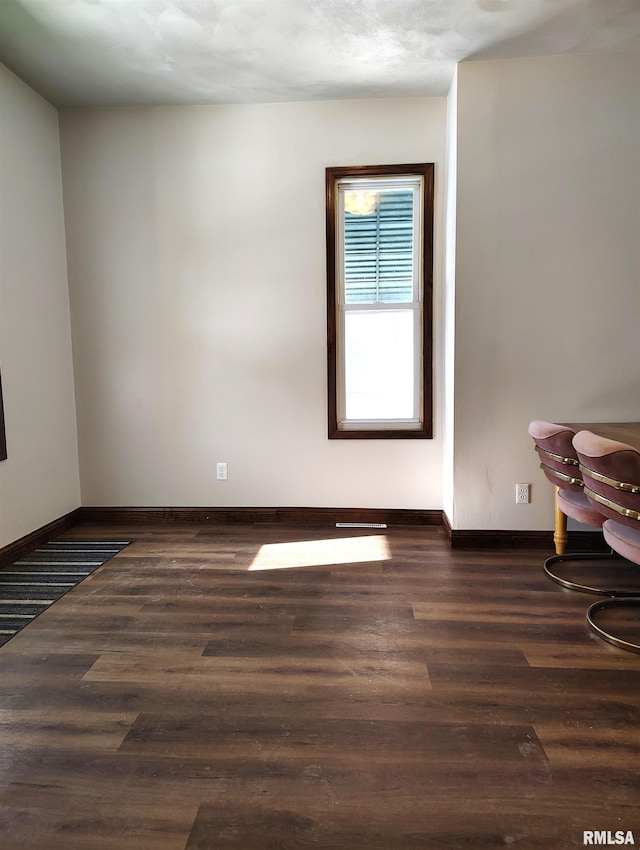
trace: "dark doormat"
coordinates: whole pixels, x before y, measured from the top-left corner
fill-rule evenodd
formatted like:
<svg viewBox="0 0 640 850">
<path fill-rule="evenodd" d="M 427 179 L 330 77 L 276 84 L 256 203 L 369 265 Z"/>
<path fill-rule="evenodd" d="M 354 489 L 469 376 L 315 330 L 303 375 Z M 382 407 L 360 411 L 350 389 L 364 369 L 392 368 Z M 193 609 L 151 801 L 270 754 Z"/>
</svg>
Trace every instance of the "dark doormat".
<svg viewBox="0 0 640 850">
<path fill-rule="evenodd" d="M 0 646 L 6 644 L 12 637 L 52 604 L 127 546 L 130 541 L 51 541 L 0 571 Z"/>
</svg>

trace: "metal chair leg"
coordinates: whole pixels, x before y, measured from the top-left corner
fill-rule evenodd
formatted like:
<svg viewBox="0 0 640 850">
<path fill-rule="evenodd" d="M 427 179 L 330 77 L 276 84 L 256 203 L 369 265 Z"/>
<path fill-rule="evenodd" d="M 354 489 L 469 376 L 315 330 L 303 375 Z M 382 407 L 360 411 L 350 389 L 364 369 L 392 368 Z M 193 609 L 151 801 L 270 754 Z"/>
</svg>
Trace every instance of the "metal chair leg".
<svg viewBox="0 0 640 850">
<path fill-rule="evenodd" d="M 600 587 L 584 584 L 564 578 L 551 569 L 556 564 L 574 561 L 607 560 L 613 560 L 620 561 L 624 560 L 621 556 L 611 550 L 609 553 L 574 553 L 563 555 L 556 555 L 549 558 L 544 562 L 544 572 L 554 582 L 568 589 L 581 592 L 610 597 L 628 597 L 640 595 L 640 588 L 630 589 L 617 589 Z"/>
<path fill-rule="evenodd" d="M 611 598 L 593 603 L 589 608 L 586 615 L 588 624 L 592 631 L 605 641 L 621 649 L 635 653 L 640 655 L 640 644 L 625 639 L 613 634 L 597 624 L 594 618 L 599 611 L 625 606 L 640 609 L 640 597 L 636 595 L 636 597 L 616 598 Z M 638 631 L 640 636 L 640 617 Z"/>
</svg>

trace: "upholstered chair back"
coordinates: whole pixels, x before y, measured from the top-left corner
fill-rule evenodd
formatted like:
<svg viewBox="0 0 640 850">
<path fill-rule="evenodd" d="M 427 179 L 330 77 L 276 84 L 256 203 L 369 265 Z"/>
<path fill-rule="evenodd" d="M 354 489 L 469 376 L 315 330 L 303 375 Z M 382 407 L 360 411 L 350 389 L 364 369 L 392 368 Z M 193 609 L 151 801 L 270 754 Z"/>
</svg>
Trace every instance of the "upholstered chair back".
<svg viewBox="0 0 640 850">
<path fill-rule="evenodd" d="M 579 468 L 577 455 L 572 443 L 575 432 L 568 427 L 540 420 L 535 420 L 530 423 L 528 430 L 529 434 L 533 439 L 540 458 L 540 467 L 548 479 L 555 485 L 564 490 L 581 491 L 583 485 L 582 478 Z"/>
<path fill-rule="evenodd" d="M 617 522 L 640 531 L 640 452 L 627 444 L 603 438 L 589 431 L 580 431 L 574 438 L 573 442 L 579 461 L 584 483 L 584 491 L 590 502 L 605 516 Z"/>
</svg>

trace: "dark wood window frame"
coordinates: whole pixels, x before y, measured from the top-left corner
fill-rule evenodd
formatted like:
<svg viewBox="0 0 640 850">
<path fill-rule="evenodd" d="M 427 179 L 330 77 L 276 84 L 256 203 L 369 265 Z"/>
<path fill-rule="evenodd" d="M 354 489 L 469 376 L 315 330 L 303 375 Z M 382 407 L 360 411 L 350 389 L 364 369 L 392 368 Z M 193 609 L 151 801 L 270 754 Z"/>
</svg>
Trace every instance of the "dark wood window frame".
<svg viewBox="0 0 640 850">
<path fill-rule="evenodd" d="M 6 436 L 4 415 L 2 391 L 1 376 L 0 378 L 0 461 L 7 459 L 7 453 Z"/>
<path fill-rule="evenodd" d="M 326 168 L 326 244 L 327 266 L 327 335 L 328 357 L 328 435 L 330 439 L 429 439 L 433 437 L 433 241 L 434 209 L 434 163 L 341 167 Z M 422 230 L 422 271 L 421 288 L 422 316 L 421 387 L 420 426 L 414 429 L 370 426 L 365 428 L 351 429 L 341 427 L 338 418 L 338 309 L 336 264 L 338 260 L 337 192 L 338 180 L 347 178 L 405 177 L 420 175 L 423 179 Z"/>
</svg>

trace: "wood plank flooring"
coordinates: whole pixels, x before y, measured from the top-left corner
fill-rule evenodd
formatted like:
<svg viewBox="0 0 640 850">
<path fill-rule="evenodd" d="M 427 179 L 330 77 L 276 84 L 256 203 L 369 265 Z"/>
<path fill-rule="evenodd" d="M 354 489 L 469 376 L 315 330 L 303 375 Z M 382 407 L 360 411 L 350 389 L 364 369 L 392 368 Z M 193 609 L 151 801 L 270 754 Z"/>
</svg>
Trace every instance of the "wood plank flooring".
<svg viewBox="0 0 640 850">
<path fill-rule="evenodd" d="M 0 650 L 0 847 L 5 850 L 430 850 L 505 848 L 557 850 L 584 846 L 583 831 L 631 831 L 640 847 L 640 657 L 599 642 L 585 627 L 585 610 L 594 597 L 565 591 L 543 576 L 541 551 L 451 551 L 438 528 L 338 529 L 330 526 L 190 524 L 78 526 L 64 538 L 131 539 L 131 545 L 41 615 Z"/>
</svg>

